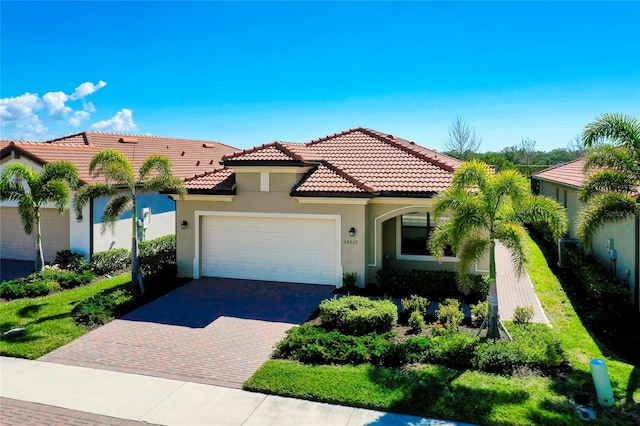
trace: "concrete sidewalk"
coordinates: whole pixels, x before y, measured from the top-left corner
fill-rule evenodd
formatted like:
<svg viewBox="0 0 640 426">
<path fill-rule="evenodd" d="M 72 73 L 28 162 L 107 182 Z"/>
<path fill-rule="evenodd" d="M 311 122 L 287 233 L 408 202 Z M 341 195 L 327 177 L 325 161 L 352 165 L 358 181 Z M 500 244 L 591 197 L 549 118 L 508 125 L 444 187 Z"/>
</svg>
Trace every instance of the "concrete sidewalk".
<svg viewBox="0 0 640 426">
<path fill-rule="evenodd" d="M 120 419 L 164 425 L 330 425 L 343 425 L 348 426 L 371 425 L 462 426 L 468 424 L 417 417 L 301 400 L 249 392 L 241 390 L 140 375 L 5 357 L 0 357 L 0 397 L 12 400 L 24 401 Z"/>
</svg>

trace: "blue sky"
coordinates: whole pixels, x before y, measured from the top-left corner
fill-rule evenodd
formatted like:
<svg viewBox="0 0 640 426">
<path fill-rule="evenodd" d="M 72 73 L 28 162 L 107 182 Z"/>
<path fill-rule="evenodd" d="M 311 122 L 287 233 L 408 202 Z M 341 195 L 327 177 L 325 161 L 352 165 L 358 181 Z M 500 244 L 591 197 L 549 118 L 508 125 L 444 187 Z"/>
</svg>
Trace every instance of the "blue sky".
<svg viewBox="0 0 640 426">
<path fill-rule="evenodd" d="M 540 150 L 564 147 L 591 121 L 604 112 L 620 112 L 640 117 L 640 2 L 152 2 L 60 2 L 2 1 L 0 5 L 1 32 L 0 67 L 0 114 L 3 138 L 43 140 L 85 130 L 96 130 L 213 140 L 244 148 L 276 140 L 301 142 L 362 125 L 409 139 L 442 151 L 449 124 L 460 114 L 482 137 L 481 151 L 498 150 L 527 138 L 535 139 Z"/>
</svg>

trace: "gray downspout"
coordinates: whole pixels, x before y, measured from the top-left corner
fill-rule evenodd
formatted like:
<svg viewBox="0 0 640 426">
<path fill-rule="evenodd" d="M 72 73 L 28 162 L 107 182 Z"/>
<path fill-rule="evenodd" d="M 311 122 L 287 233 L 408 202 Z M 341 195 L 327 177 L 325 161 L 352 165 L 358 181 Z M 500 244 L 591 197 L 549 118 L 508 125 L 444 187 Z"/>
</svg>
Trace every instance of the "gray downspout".
<svg viewBox="0 0 640 426">
<path fill-rule="evenodd" d="M 89 204 L 90 208 L 89 215 L 89 258 L 91 259 L 93 255 L 94 251 L 94 198 L 91 198 Z"/>
</svg>

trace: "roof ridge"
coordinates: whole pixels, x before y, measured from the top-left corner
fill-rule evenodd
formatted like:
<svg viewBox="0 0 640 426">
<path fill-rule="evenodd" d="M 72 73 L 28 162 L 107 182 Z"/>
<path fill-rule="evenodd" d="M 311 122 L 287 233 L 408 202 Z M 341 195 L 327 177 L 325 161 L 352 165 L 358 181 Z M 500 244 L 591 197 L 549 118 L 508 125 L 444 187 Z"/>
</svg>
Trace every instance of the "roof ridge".
<svg viewBox="0 0 640 426">
<path fill-rule="evenodd" d="M 247 149 L 242 149 L 241 151 L 237 151 L 230 154 L 225 155 L 221 157 L 220 161 L 224 161 L 228 160 L 244 155 L 249 154 L 275 146 L 277 142 L 272 142 L 260 145 Z"/>
<path fill-rule="evenodd" d="M 366 128 L 361 128 L 361 131 L 386 143 L 400 149 L 421 159 L 429 162 L 452 173 L 455 169 L 451 166 L 437 159 L 418 151 L 405 144 L 415 145 L 421 148 L 428 149 L 412 141 L 405 140 L 401 138 L 396 139 L 396 137 L 388 134 L 386 135 L 378 131 Z M 435 151 L 429 150 L 431 151 L 435 153 Z"/>
<path fill-rule="evenodd" d="M 167 141 L 185 141 L 201 143 L 215 143 L 219 145 L 228 147 L 234 149 L 238 149 L 235 147 L 215 140 L 197 139 L 176 137 L 148 135 L 129 133 L 106 132 L 92 131 L 84 131 L 82 132 L 74 133 L 57 138 L 44 141 L 46 143 L 52 143 L 75 137 L 82 135 L 86 142 L 86 144 L 92 144 L 92 136 L 96 135 L 117 136 L 125 137 L 128 136 L 140 138 L 157 139 Z"/>
<path fill-rule="evenodd" d="M 352 133 L 359 130 L 363 130 L 365 128 L 361 127 L 356 127 L 358 128 L 353 128 L 349 129 L 329 135 L 320 138 L 314 139 L 306 143 L 304 145 L 311 146 L 316 144 L 336 137 L 343 136 L 347 134 Z"/>
<path fill-rule="evenodd" d="M 80 132 L 71 134 L 57 138 L 46 140 L 42 143 L 46 143 L 52 145 L 56 144 L 56 142 L 61 141 L 63 141 L 74 137 L 81 136 L 84 140 L 84 144 L 87 145 L 91 145 L 91 143 L 90 139 L 87 134 L 89 132 L 85 131 L 82 131 L 84 132 Z"/>
<path fill-rule="evenodd" d="M 356 186 L 360 189 L 365 191 L 371 193 L 375 192 L 375 189 L 367 185 L 356 178 L 352 176 L 343 170 L 332 164 L 326 160 L 322 160 L 322 164 L 330 170 L 337 174 L 348 181 Z"/>
</svg>

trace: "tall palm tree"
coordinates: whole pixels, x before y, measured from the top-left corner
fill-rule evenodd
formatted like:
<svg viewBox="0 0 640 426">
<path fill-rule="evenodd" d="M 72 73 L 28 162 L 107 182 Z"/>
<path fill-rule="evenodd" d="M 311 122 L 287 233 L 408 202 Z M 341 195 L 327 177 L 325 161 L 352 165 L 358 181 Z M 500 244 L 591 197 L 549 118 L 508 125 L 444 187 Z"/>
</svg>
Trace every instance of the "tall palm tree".
<svg viewBox="0 0 640 426">
<path fill-rule="evenodd" d="M 582 141 L 589 150 L 585 158 L 585 171 L 591 174 L 587 177 L 580 194 L 580 201 L 584 204 L 577 217 L 577 232 L 583 244 L 588 247 L 597 229 L 605 224 L 619 222 L 628 218 L 640 215 L 639 199 L 637 195 L 640 187 L 640 123 L 636 118 L 622 114 L 605 114 L 586 126 L 582 136 Z M 601 144 L 606 141 L 612 142 L 609 144 Z"/>
<path fill-rule="evenodd" d="M 44 165 L 40 172 L 33 170 L 22 163 L 16 162 L 7 165 L 0 175 L 0 199 L 16 201 L 18 205 L 18 209 L 25 232 L 30 235 L 35 231 L 36 247 L 35 270 L 40 271 L 44 266 L 44 257 L 42 248 L 41 225 L 41 207 L 47 203 L 53 203 L 60 213 L 64 212 L 69 201 L 71 193 L 70 188 L 75 189 L 79 182 L 77 169 L 68 161 L 56 161 Z M 27 189 L 22 183 L 26 183 Z"/>
<path fill-rule="evenodd" d="M 523 224 L 528 223 L 545 224 L 557 239 L 567 231 L 567 219 L 563 208 L 555 201 L 547 197 L 532 195 L 526 178 L 515 170 L 506 170 L 495 174 L 487 164 L 477 160 L 465 162 L 454 172 L 451 186 L 437 197 L 433 209 L 436 221 L 445 214 L 451 214 L 451 219 L 438 224 L 430 240 L 430 247 L 438 259 L 449 243 L 460 260 L 458 267 L 458 281 L 463 291 L 468 290 L 470 269 L 473 264 L 489 251 L 490 264 L 489 273 L 490 282 L 489 297 L 489 313 L 487 319 L 487 337 L 495 339 L 499 337 L 499 329 L 498 302 L 496 288 L 495 246 L 497 240 L 502 242 L 509 250 L 516 269 L 520 274 L 524 269 L 526 258 L 524 240 L 526 233 Z"/>
<path fill-rule="evenodd" d="M 170 191 L 181 195 L 185 193 L 183 182 L 172 174 L 171 162 L 167 157 L 157 154 L 150 155 L 141 165 L 136 176 L 132 165 L 122 152 L 112 149 L 106 149 L 96 153 L 90 164 L 89 173 L 94 177 L 105 177 L 105 183 L 95 183 L 80 187 L 74 199 L 74 205 L 77 215 L 81 213 L 83 208 L 90 199 L 101 197 L 111 197 L 105 208 L 102 219 L 103 223 L 102 233 L 106 232 L 107 227 L 113 228 L 120 215 L 128 210 L 132 210 L 132 234 L 131 257 L 132 286 L 144 293 L 144 286 L 141 278 L 138 251 L 137 226 L 137 196 L 141 193 L 160 191 Z"/>
</svg>

